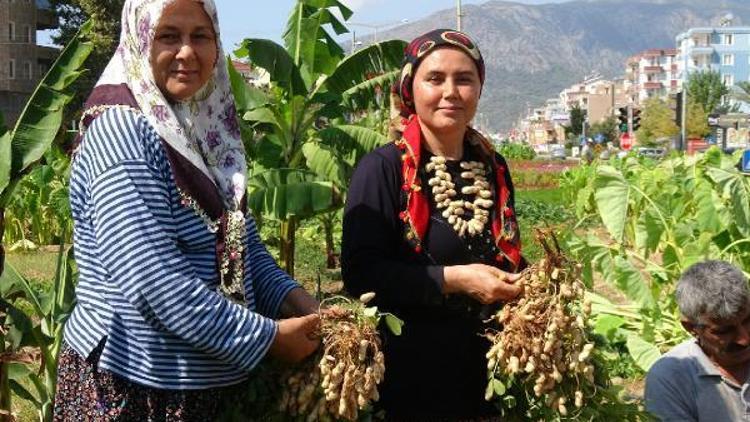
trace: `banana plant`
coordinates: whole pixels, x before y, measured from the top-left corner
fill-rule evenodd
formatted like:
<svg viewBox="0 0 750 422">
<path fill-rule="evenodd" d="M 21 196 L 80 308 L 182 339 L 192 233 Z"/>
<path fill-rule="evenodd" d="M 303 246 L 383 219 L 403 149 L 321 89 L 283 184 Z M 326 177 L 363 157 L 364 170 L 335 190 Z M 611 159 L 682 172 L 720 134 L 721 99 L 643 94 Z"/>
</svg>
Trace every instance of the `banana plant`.
<svg viewBox="0 0 750 422">
<path fill-rule="evenodd" d="M 63 50 L 51 68 L 34 91 L 13 128 L 9 129 L 0 123 L 0 273 L 5 278 L 5 250 L 2 243 L 5 226 L 4 216 L 6 208 L 12 199 L 19 183 L 49 149 L 60 131 L 63 119 L 64 106 L 69 103 L 74 94 L 72 83 L 84 73 L 82 66 L 94 46 L 88 39 L 92 25 L 90 20 L 82 26 L 77 34 Z M 0 361 L 0 419 L 10 419 L 10 390 L 11 382 L 8 363 Z M 5 310 L 0 311 L 0 333 L 4 333 L 7 320 L 20 320 L 11 315 L 8 307 L 4 305 Z M 0 356 L 7 352 L 7 338 L 3 335 L 0 344 Z M 8 298 L 15 295 L 4 291 L 2 297 L 3 304 L 11 303 Z M 3 288 L 8 286 L 3 278 Z"/>
<path fill-rule="evenodd" d="M 299 220 L 334 211 L 343 205 L 349 178 L 358 159 L 374 148 L 387 142 L 385 136 L 376 130 L 351 124 L 355 119 L 371 110 L 383 109 L 384 93 L 396 78 L 405 46 L 404 41 L 388 41 L 373 45 L 348 57 L 324 27 L 329 25 L 338 36 L 348 31 L 334 12 L 335 8 L 346 22 L 353 13 L 338 0 L 298 0 L 293 9 L 283 36 L 284 46 L 266 39 L 245 39 L 235 54 L 238 58 L 247 59 L 252 66 L 265 70 L 270 77 L 270 87 L 265 90 L 248 86 L 230 65 L 230 75 L 238 112 L 246 133 L 256 133 L 252 140 L 246 142 L 250 164 L 248 186 L 248 204 L 253 213 L 281 221 L 281 239 L 280 262 L 291 275 L 294 271 L 294 232 Z"/>
<path fill-rule="evenodd" d="M 62 345 L 64 324 L 75 305 L 73 260 L 72 247 L 60 243 L 55 277 L 52 289 L 48 292 L 39 292 L 32 287 L 29 281 L 8 264 L 5 272 L 0 279 L 2 283 L 0 302 L 0 313 L 5 316 L 4 331 L 0 332 L 5 350 L 0 354 L 1 362 L 7 369 L 7 395 L 11 392 L 21 399 L 31 402 L 37 410 L 40 422 L 52 421 L 53 403 L 56 391 L 58 355 Z M 29 390 L 26 385 L 30 382 L 33 389 Z"/>
</svg>

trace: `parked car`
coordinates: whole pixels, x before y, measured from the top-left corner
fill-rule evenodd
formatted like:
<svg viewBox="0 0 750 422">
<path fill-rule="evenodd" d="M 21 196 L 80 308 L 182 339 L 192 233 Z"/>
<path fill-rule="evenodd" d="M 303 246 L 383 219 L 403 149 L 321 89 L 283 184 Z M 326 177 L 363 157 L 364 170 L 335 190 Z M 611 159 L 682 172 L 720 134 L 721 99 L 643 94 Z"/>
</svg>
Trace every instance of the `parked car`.
<svg viewBox="0 0 750 422">
<path fill-rule="evenodd" d="M 566 151 L 564 146 L 560 145 L 556 145 L 551 147 L 550 151 L 550 155 L 552 159 L 560 159 L 565 160 L 566 158 Z"/>
<path fill-rule="evenodd" d="M 666 151 L 664 148 L 654 147 L 639 147 L 636 152 L 636 155 L 649 158 L 657 160 L 662 158 L 666 155 Z"/>
</svg>

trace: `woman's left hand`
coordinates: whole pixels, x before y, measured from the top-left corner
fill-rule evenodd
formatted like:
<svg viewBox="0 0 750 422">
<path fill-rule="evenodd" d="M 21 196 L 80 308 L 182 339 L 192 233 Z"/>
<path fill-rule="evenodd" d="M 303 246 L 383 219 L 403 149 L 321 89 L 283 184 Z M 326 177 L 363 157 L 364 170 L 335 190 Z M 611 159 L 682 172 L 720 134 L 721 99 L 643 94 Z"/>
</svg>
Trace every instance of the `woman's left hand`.
<svg viewBox="0 0 750 422">
<path fill-rule="evenodd" d="M 463 293 L 475 299 L 483 304 L 489 304 L 501 301 L 508 301 L 513 299 L 521 293 L 522 289 L 521 283 L 517 283 L 521 274 L 507 273 L 489 265 L 479 264 L 470 264 L 445 267 L 443 293 Z"/>
</svg>

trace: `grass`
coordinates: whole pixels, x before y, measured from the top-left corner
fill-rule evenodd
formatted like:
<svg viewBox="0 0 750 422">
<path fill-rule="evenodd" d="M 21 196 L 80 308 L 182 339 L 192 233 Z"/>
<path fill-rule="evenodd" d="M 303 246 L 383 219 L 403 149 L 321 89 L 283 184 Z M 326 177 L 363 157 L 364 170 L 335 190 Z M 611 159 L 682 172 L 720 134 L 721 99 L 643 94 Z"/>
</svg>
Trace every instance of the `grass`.
<svg viewBox="0 0 750 422">
<path fill-rule="evenodd" d="M 58 255 L 57 247 L 50 247 L 28 252 L 20 252 L 8 253 L 6 256 L 6 263 L 12 266 L 31 283 L 32 287 L 43 289 L 48 289 L 53 281 L 57 263 Z"/>
<path fill-rule="evenodd" d="M 536 229 L 553 228 L 562 238 L 564 234 L 564 222 L 555 220 L 554 216 L 543 216 L 549 219 L 549 223 L 541 219 L 538 212 L 530 216 L 519 215 L 519 225 L 521 229 L 521 239 L 523 254 L 527 261 L 532 262 L 538 261 L 543 255 L 543 251 L 535 241 L 534 236 Z M 522 189 L 516 190 L 516 203 L 521 202 L 527 204 L 539 203 L 545 209 L 555 209 L 559 210 L 565 206 L 561 188 L 548 188 L 546 189 Z M 567 227 L 573 226 L 569 224 Z"/>
<path fill-rule="evenodd" d="M 558 188 L 549 188 L 547 189 L 532 189 L 534 190 L 524 189 L 516 190 L 515 194 L 517 200 L 531 200 L 557 205 L 564 205 L 563 194 L 562 190 Z"/>
</svg>

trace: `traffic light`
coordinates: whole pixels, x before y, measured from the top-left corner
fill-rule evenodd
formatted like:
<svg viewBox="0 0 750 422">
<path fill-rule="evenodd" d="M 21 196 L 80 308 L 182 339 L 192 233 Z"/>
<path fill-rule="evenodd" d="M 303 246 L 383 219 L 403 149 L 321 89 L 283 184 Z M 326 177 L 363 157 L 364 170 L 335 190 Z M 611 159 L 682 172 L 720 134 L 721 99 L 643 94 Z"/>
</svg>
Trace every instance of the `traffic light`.
<svg viewBox="0 0 750 422">
<path fill-rule="evenodd" d="M 641 110 L 639 109 L 634 108 L 632 111 L 632 128 L 633 132 L 637 131 L 639 129 L 641 121 Z"/>
<path fill-rule="evenodd" d="M 619 107 L 616 112 L 618 120 L 618 127 L 621 133 L 628 133 L 628 107 Z"/>
</svg>

